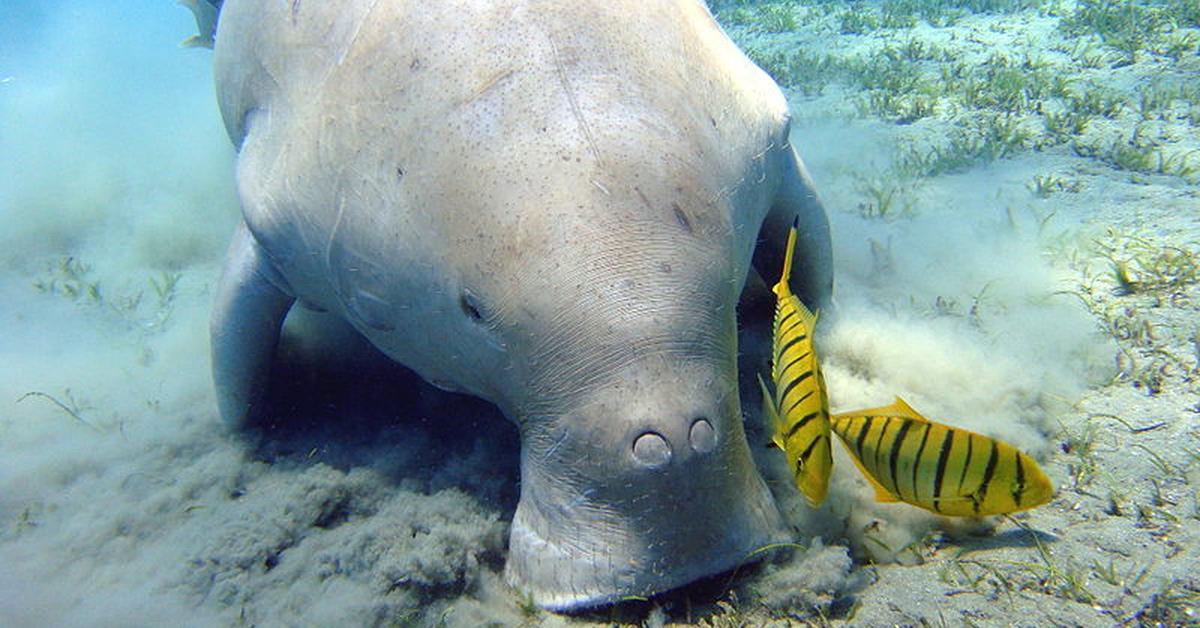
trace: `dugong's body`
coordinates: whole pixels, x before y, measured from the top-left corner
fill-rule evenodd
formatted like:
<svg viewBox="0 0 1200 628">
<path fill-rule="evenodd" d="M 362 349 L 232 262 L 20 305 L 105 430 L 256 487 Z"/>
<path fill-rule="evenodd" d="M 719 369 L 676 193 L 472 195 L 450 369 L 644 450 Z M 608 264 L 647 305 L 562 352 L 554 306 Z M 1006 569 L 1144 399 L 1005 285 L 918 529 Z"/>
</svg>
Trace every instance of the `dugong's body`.
<svg viewBox="0 0 1200 628">
<path fill-rule="evenodd" d="M 218 31 L 215 64 L 220 107 L 230 136 L 238 147 L 237 181 L 244 214 L 219 289 L 212 321 L 214 377 L 223 417 L 239 426 L 255 410 L 284 315 L 295 301 L 342 317 L 379 349 L 440 387 L 476 394 L 497 404 L 520 427 L 522 486 L 510 538 L 508 578 L 546 608 L 571 609 L 662 591 L 738 565 L 757 547 L 787 538 L 778 511 L 751 461 L 739 409 L 735 307 L 754 258 L 772 278 L 778 272 L 786 229 L 797 215 L 804 235 L 792 275 L 800 295 L 819 308 L 832 285 L 827 219 L 789 142 L 787 105 L 777 86 L 734 47 L 698 0 L 480 0 L 470 1 L 346 0 L 335 3 L 225 0 Z"/>
</svg>

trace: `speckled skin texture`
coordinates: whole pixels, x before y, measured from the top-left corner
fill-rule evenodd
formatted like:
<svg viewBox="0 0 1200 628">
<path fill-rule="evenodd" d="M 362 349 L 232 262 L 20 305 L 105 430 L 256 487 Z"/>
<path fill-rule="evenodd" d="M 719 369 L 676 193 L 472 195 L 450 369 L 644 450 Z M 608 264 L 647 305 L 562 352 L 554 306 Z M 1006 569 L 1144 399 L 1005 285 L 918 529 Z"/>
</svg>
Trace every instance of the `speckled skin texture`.
<svg viewBox="0 0 1200 628">
<path fill-rule="evenodd" d="M 215 59 L 218 99 L 230 136 L 239 148 L 237 176 L 244 217 L 219 288 L 212 320 L 214 378 L 224 420 L 237 427 L 254 412 L 283 316 L 295 302 L 337 314 L 388 355 L 440 387 L 475 394 L 496 403 L 521 430 L 521 496 L 511 530 L 507 577 L 543 607 L 565 611 L 662 591 L 735 566 L 760 546 L 787 538 L 777 508 L 751 461 L 739 410 L 735 309 L 753 259 L 775 276 L 788 223 L 799 213 L 804 231 L 797 262 L 798 292 L 820 307 L 832 286 L 827 220 L 789 144 L 786 102 L 773 82 L 734 48 L 700 2 L 656 0 L 412 2 L 397 0 L 349 0 L 337 3 L 226 0 L 221 17 Z"/>
</svg>

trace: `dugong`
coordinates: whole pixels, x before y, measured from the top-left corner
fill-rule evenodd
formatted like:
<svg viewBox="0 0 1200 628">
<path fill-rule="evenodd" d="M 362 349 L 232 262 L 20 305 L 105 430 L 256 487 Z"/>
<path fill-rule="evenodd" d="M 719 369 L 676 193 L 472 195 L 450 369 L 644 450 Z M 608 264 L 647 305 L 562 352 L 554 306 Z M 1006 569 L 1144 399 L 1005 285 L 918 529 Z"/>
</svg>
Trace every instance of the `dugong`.
<svg viewBox="0 0 1200 628">
<path fill-rule="evenodd" d="M 178 3 L 191 11 L 196 22 L 198 34 L 188 37 L 180 43 L 181 47 L 195 48 L 199 47 L 208 48 L 214 48 L 214 37 L 222 0 L 178 0 Z"/>
<path fill-rule="evenodd" d="M 282 321 L 295 303 L 342 318 L 385 354 L 439 387 L 487 398 L 518 426 L 521 438 L 519 502 L 511 526 L 506 578 L 542 607 L 563 612 L 660 592 L 736 566 L 760 547 L 789 537 L 776 506 L 752 461 L 740 413 L 736 308 L 752 266 L 773 277 L 781 266 L 787 230 L 797 216 L 802 234 L 792 273 L 795 291 L 815 309 L 827 303 L 833 286 L 828 218 L 789 139 L 788 106 L 778 86 L 735 47 L 699 0 L 345 0 L 337 2 L 225 0 L 217 32 L 214 66 L 220 112 L 235 146 L 237 190 L 243 211 L 217 291 L 211 322 L 213 372 L 220 413 L 230 426 L 242 426 L 259 406 Z"/>
</svg>

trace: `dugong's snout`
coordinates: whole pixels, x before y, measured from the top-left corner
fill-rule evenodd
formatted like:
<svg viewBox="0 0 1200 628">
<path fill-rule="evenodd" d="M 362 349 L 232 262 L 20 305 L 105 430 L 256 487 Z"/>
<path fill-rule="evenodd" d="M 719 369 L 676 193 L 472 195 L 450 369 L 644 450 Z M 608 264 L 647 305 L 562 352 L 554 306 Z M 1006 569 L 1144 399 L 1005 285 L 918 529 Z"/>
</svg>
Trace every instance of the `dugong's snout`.
<svg viewBox="0 0 1200 628">
<path fill-rule="evenodd" d="M 660 362 L 629 367 L 563 417 L 530 417 L 522 421 L 522 491 L 511 534 L 508 576 L 513 585 L 528 592 L 539 605 L 555 610 L 572 610 L 617 601 L 627 596 L 655 594 L 737 566 L 757 549 L 786 538 L 783 523 L 771 495 L 754 467 L 743 430 L 734 373 L 717 373 L 708 366 Z"/>
</svg>

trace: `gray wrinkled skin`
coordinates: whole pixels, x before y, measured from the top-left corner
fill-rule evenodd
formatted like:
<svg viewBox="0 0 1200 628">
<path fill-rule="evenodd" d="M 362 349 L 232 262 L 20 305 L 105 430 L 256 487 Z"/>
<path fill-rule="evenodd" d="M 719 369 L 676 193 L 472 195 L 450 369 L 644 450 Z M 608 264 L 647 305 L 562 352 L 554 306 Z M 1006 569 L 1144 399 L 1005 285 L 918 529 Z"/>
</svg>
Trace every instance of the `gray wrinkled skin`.
<svg viewBox="0 0 1200 628">
<path fill-rule="evenodd" d="M 520 427 L 522 487 L 511 533 L 507 578 L 545 608 L 569 610 L 666 590 L 737 565 L 758 547 L 788 538 L 776 506 L 752 464 L 739 410 L 735 309 L 754 257 L 767 277 L 777 277 L 787 226 L 799 214 L 803 236 L 793 275 L 812 306 L 826 304 L 832 284 L 827 220 L 802 166 L 789 146 L 786 102 L 775 84 L 736 49 L 697 0 L 507 0 L 463 2 L 226 0 L 220 20 L 215 60 L 219 104 L 231 138 L 239 148 L 237 179 L 244 216 L 219 287 L 212 322 L 214 376 L 222 416 L 236 428 L 254 412 L 285 313 L 296 302 L 341 316 L 378 348 L 440 387 L 474 394 L 494 402 Z"/>
</svg>

